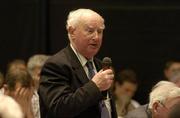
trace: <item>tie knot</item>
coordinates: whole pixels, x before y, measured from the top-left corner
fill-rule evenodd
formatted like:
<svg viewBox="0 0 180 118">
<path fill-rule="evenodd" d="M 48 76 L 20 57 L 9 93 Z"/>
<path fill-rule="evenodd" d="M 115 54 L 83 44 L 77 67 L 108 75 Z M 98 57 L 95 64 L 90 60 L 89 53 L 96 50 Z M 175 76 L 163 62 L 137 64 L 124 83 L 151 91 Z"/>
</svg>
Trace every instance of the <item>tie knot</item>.
<svg viewBox="0 0 180 118">
<path fill-rule="evenodd" d="M 86 65 L 89 70 L 93 70 L 93 65 L 92 61 L 87 61 Z"/>
</svg>

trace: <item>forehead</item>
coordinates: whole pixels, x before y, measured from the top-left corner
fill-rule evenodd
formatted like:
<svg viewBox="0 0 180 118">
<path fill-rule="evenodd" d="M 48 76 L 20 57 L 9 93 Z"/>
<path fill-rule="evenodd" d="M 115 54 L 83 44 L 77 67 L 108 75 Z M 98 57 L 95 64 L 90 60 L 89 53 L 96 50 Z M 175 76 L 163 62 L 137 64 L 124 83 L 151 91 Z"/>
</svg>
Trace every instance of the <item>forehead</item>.
<svg viewBox="0 0 180 118">
<path fill-rule="evenodd" d="M 103 18 L 99 15 L 94 13 L 90 14 L 89 12 L 89 14 L 85 14 L 81 16 L 80 24 L 83 26 L 87 27 L 94 28 L 104 29 L 104 22 Z"/>
<path fill-rule="evenodd" d="M 170 108 L 174 105 L 178 103 L 180 103 L 180 96 L 177 97 L 173 98 L 171 98 L 167 99 L 165 103 L 167 107 L 168 106 Z"/>
<path fill-rule="evenodd" d="M 170 69 L 179 68 L 180 68 L 180 63 L 177 62 L 173 63 L 170 67 Z"/>
<path fill-rule="evenodd" d="M 122 85 L 124 87 L 130 88 L 133 89 L 133 88 L 136 89 L 137 85 L 133 83 L 126 81 L 124 81 Z"/>
</svg>

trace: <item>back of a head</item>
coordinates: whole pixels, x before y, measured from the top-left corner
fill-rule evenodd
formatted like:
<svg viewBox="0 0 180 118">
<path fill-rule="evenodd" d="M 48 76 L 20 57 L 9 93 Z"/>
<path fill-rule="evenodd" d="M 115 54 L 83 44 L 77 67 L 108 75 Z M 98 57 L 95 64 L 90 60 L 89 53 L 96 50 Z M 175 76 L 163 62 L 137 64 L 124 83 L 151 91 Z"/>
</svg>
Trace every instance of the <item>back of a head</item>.
<svg viewBox="0 0 180 118">
<path fill-rule="evenodd" d="M 9 63 L 8 63 L 7 67 L 7 71 L 11 70 L 12 68 L 12 70 L 15 69 L 26 69 L 26 62 L 24 60 L 20 59 L 16 59 L 14 60 Z"/>
<path fill-rule="evenodd" d="M 161 81 L 159 82 L 153 87 L 149 97 L 149 108 L 152 109 L 152 107 L 155 102 L 159 102 L 164 103 L 167 99 L 171 98 L 175 98 L 180 96 L 180 88 L 175 85 L 174 83 L 166 81 Z"/>
<path fill-rule="evenodd" d="M 8 96 L 4 95 L 0 95 L 0 118 L 23 118 L 23 114 L 21 109 L 19 105 L 15 100 Z"/>
<path fill-rule="evenodd" d="M 27 65 L 27 68 L 29 72 L 31 75 L 32 77 L 33 71 L 36 67 L 40 67 L 41 68 L 44 64 L 45 62 L 50 56 L 43 54 L 35 54 L 37 55 L 33 55 L 33 56 L 29 58 Z"/>
<path fill-rule="evenodd" d="M 6 74 L 5 79 L 5 83 L 8 87 L 9 90 L 14 90 L 17 83 L 20 83 L 22 87 L 30 88 L 33 84 L 33 82 L 32 78 L 29 73 L 26 69 L 13 69 L 9 70 Z"/>
</svg>

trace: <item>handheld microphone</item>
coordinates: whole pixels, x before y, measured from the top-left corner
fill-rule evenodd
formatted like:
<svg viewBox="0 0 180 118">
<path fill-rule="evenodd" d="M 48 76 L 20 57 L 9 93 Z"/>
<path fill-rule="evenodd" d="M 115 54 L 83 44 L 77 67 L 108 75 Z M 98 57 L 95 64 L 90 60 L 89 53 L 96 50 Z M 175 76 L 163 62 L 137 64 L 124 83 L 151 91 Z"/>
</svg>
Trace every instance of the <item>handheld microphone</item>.
<svg viewBox="0 0 180 118">
<path fill-rule="evenodd" d="M 102 61 L 102 67 L 103 71 L 108 69 L 112 66 L 112 62 L 111 58 L 107 57 L 104 57 Z M 107 99 L 107 94 L 108 90 L 104 91 L 102 91 L 103 100 Z"/>
<path fill-rule="evenodd" d="M 112 65 L 112 61 L 111 58 L 107 57 L 104 57 L 102 61 L 102 69 L 105 70 L 109 69 Z"/>
</svg>

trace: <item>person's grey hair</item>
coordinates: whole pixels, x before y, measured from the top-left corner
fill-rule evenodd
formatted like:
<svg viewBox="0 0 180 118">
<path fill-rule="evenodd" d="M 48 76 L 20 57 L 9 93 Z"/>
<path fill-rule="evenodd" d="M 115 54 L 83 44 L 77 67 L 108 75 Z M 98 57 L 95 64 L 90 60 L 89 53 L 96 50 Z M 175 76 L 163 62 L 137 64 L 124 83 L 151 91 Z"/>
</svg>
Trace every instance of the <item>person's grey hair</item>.
<svg viewBox="0 0 180 118">
<path fill-rule="evenodd" d="M 167 99 L 171 98 L 175 98 L 180 96 L 180 88 L 178 86 L 171 82 L 165 81 L 161 81 L 159 82 L 153 87 L 149 97 L 149 109 L 152 109 L 152 107 L 155 102 L 159 102 L 164 103 Z"/>
<path fill-rule="evenodd" d="M 28 72 L 32 75 L 30 76 L 33 76 L 33 70 L 37 67 L 42 67 L 46 61 L 50 56 L 43 54 L 35 54 L 37 55 L 33 55 L 33 56 L 29 58 L 27 65 Z"/>
<path fill-rule="evenodd" d="M 1 94 L 0 97 L 0 102 L 1 100 L 0 105 L 0 118 L 23 118 L 24 116 L 21 108 L 19 104 L 12 98 L 8 96 L 4 95 Z"/>
<path fill-rule="evenodd" d="M 79 25 L 79 24 L 81 21 L 82 20 L 81 17 L 86 14 L 96 14 L 102 18 L 103 22 L 104 22 L 104 21 L 103 17 L 96 12 L 90 9 L 79 8 L 81 9 L 74 10 L 68 13 L 70 14 L 68 15 L 66 23 L 68 24 L 66 24 L 66 28 L 68 31 L 69 27 L 74 27 L 78 25 Z M 71 41 L 71 38 L 69 34 L 69 31 L 68 33 L 68 37 Z M 105 24 L 103 27 L 104 30 L 105 26 Z"/>
</svg>

